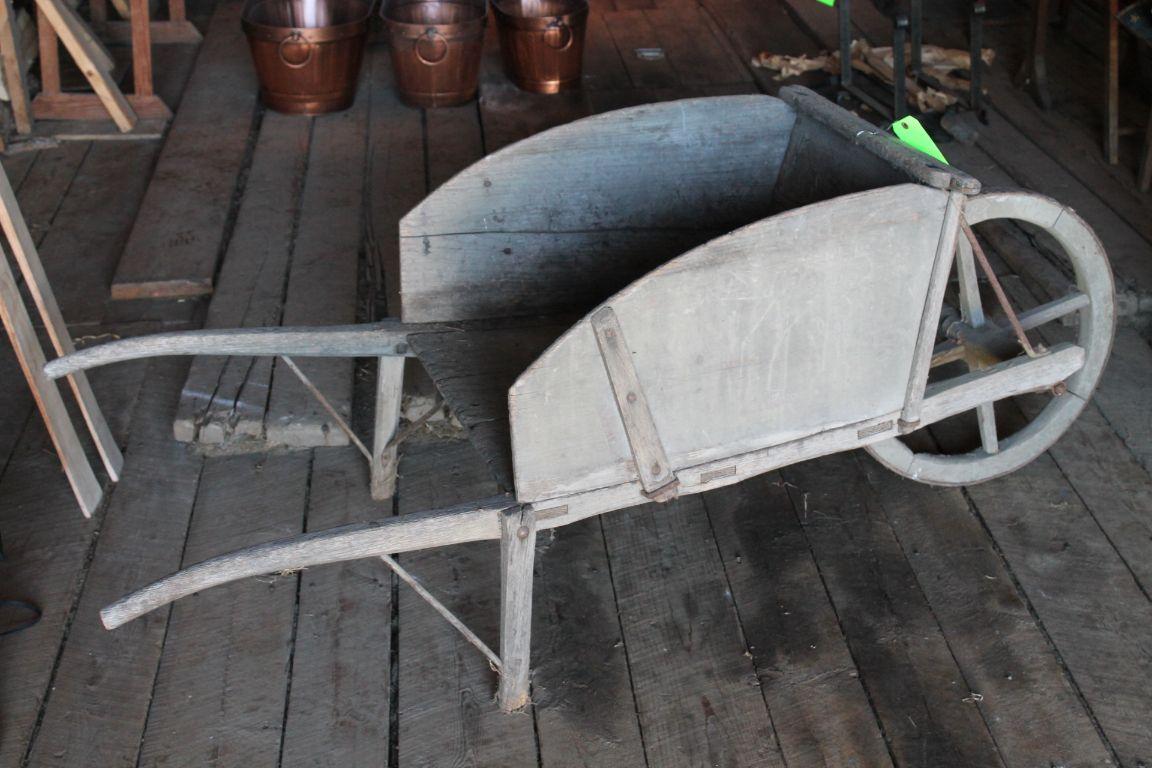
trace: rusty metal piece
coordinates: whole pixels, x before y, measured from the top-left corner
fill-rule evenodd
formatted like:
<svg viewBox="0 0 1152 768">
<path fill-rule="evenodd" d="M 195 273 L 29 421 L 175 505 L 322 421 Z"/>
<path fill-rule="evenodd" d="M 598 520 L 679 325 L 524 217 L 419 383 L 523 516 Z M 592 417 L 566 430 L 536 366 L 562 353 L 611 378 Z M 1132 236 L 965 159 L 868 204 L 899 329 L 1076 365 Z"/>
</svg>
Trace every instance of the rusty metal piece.
<svg viewBox="0 0 1152 768">
<path fill-rule="evenodd" d="M 1060 381 L 1055 384 L 1051 387 L 1051 391 L 1054 396 L 1059 397 L 1064 395 L 1067 393 L 1068 389 L 1066 382 Z"/>
<path fill-rule="evenodd" d="M 493 4 L 499 34 L 502 58 L 507 75 L 521 89 L 532 92 L 549 94 L 580 87 L 585 32 L 589 10 L 588 0 L 500 0 Z"/>
<path fill-rule="evenodd" d="M 400 95 L 404 101 L 414 106 L 427 107 L 451 106 L 468 102 L 476 96 L 487 12 L 483 3 L 434 0 L 416 0 L 407 2 L 390 2 L 385 4 L 382 14 L 391 47 L 391 57 Z"/>
<path fill-rule="evenodd" d="M 961 217 L 961 228 L 973 251 L 978 262 L 985 273 L 1001 307 L 1009 321 L 1015 335 L 1028 357 L 1033 358 L 1039 357 L 1042 353 L 1033 347 L 1027 337 L 1026 333 L 1010 303 L 1008 298 L 968 222 Z"/>
<path fill-rule="evenodd" d="M 242 17 L 242 26 L 246 34 L 260 85 L 261 100 L 271 109 L 285 113 L 314 115 L 347 109 L 354 100 L 371 7 L 365 0 L 260 0 L 247 8 Z"/>
</svg>

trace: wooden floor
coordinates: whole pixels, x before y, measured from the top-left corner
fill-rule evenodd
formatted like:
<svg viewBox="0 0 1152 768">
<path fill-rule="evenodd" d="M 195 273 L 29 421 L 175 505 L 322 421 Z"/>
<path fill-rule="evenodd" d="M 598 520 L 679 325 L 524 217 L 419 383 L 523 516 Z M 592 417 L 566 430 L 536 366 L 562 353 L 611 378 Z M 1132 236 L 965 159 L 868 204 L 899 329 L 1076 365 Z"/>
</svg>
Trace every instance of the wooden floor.
<svg viewBox="0 0 1152 768">
<path fill-rule="evenodd" d="M 479 653 L 379 562 L 364 561 L 254 579 L 198 594 L 110 633 L 100 627 L 96 611 L 123 592 L 214 554 L 291 534 L 450 504 L 493 492 L 485 467 L 468 443 L 427 434 L 405 445 L 395 503 L 372 503 L 363 459 L 351 446 L 207 456 L 172 436 L 190 366 L 182 360 L 142 361 L 100 370 L 92 379 L 126 454 L 126 470 L 104 511 L 82 520 L 10 352 L 0 352 L 0 529 L 7 559 L 0 563 L 0 597 L 33 600 L 45 611 L 36 627 L 0 638 L 0 766 L 593 766 L 666 768 L 677 766 L 1152 766 L 1152 363 L 1145 291 L 1152 286 L 1152 208 L 1132 183 L 1137 141 L 1125 139 L 1123 165 L 1112 169 L 1100 160 L 1100 25 L 1078 8 L 1067 33 L 1056 33 L 1051 60 L 1057 108 L 1046 115 L 1006 84 L 1025 32 L 1025 7 L 993 3 L 988 38 L 1001 57 L 990 83 L 993 107 L 976 145 L 944 144 L 949 159 L 992 185 L 1027 185 L 1077 207 L 1097 230 L 1115 262 L 1126 318 L 1099 395 L 1056 448 L 1024 470 L 979 487 L 941 490 L 900 480 L 862 454 L 841 454 L 664 506 L 639 507 L 560 529 L 538 542 L 531 707 L 505 716 L 493 704 L 496 676 Z M 239 236 L 262 242 L 243 212 L 250 205 L 301 253 L 346 253 L 349 226 L 359 280 L 310 298 L 352 303 L 320 309 L 365 318 L 387 310 L 387 293 L 372 276 L 393 270 L 396 219 L 428 191 L 480 156 L 541 129 L 615 106 L 690 95 L 775 89 L 780 84 L 746 64 L 756 52 L 813 53 L 834 41 L 833 15 L 808 0 L 595 0 L 589 30 L 586 90 L 570 97 L 527 97 L 504 81 L 490 43 L 479 103 L 422 113 L 397 102 L 384 48 L 371 46 L 358 108 L 343 118 L 290 120 L 262 111 L 189 49 L 158 48 L 157 67 L 170 105 L 188 84 L 185 125 L 197 126 L 209 102 L 239 159 L 212 178 L 227 196 L 187 237 L 214 241 L 210 280 L 227 281 Z M 89 341 L 205 322 L 206 300 L 109 301 L 107 296 L 152 185 L 158 143 L 80 143 L 4 160 L 75 335 Z M 491 645 L 498 641 L 497 545 L 482 543 L 402 556 L 401 561 Z M 998 250 L 1015 295 L 1043 287 L 1028 258 Z M 372 371 L 340 373 L 354 418 L 364 422 Z M 963 44 L 950 10 L 929 5 L 928 42 Z M 286 173 L 299 201 L 257 199 Z M 272 323 L 290 316 L 288 291 L 267 299 Z M 227 33 L 238 6 L 219 0 L 216 25 Z M 880 40 L 885 26 L 862 12 L 860 33 Z M 273 264 L 279 275 L 323 263 L 309 258 Z M 221 84 L 218 103 L 197 95 L 196 79 Z M 1147 105 L 1126 92 L 1124 113 L 1142 121 Z M 663 48 L 664 59 L 640 60 L 636 48 Z"/>
</svg>

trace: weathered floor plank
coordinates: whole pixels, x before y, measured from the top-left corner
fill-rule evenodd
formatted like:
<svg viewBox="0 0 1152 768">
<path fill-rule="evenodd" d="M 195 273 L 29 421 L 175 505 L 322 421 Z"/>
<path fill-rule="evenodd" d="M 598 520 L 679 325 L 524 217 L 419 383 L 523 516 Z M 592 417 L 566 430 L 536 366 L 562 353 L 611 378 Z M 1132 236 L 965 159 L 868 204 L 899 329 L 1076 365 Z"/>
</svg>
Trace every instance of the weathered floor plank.
<svg viewBox="0 0 1152 768">
<path fill-rule="evenodd" d="M 303 571 L 300 575 L 298 622 L 292 664 L 291 687 L 285 724 L 282 767 L 320 766 L 369 768 L 388 765 L 389 745 L 390 665 L 392 584 L 386 567 L 378 561 L 360 560 Z M 315 450 L 306 529 L 313 531 L 388 516 L 370 497 L 368 468 L 362 455 L 352 447 Z"/>
<path fill-rule="evenodd" d="M 82 593 L 28 763 L 37 766 L 135 765 L 169 615 L 167 610 L 158 611 L 111 633 L 100 625 L 98 610 L 121 596 L 179 568 L 203 460 L 172 439 L 169 428 L 175 397 L 188 366 L 185 360 L 169 359 L 151 363 L 133 418 L 133 428 L 125 454 L 125 473 L 113 492 L 92 557 Z"/>
<path fill-rule="evenodd" d="M 103 516 L 83 520 L 40 418 L 33 412 L 0 480 L 0 534 L 4 536 L 5 560 L 0 561 L 0 581 L 6 594 L 39 604 L 44 614 L 38 625 L 17 634 L 0 637 L 0 709 L 4 714 L 4 726 L 0 731 L 0 765 L 19 765 L 29 745 L 52 675 L 59 648 L 71 621 L 74 604 L 85 577 L 89 548 Z M 91 383 L 118 442 L 124 438 L 144 367 L 136 363 L 94 372 Z M 90 461 L 96 459 L 94 449 L 89 454 Z M 24 387 L 22 378 L 13 385 Z"/>
<path fill-rule="evenodd" d="M 856 458 L 876 494 L 888 522 L 910 564 L 967 682 L 982 697 L 979 706 L 1007 765 L 1106 765 L 1113 757 L 1065 674 L 1060 658 L 1031 614 L 1009 571 L 960 490 L 935 488 L 899 478 L 861 454 Z"/>
<path fill-rule="evenodd" d="M 634 699 L 600 520 L 590 519 L 549 533 L 538 539 L 532 646 L 533 669 L 531 690 L 542 764 L 546 768 L 644 766 L 643 742 Z"/>
<path fill-rule="evenodd" d="M 744 638 L 704 508 L 698 496 L 662 505 L 649 504 L 602 517 L 635 697 L 649 766 L 735 765 L 766 766 L 784 765 L 770 715 L 756 680 L 756 672 Z"/>
<path fill-rule="evenodd" d="M 782 480 L 773 474 L 703 495 L 741 623 L 786 762 L 789 767 L 850 765 L 891 766 L 891 760 L 880 728 L 839 625 L 836 613 L 825 593 L 818 568 L 813 559 Z"/>
<path fill-rule="evenodd" d="M 284 299 L 284 286 L 291 255 L 301 187 L 311 133 L 311 120 L 268 112 L 262 121 L 243 198 L 205 322 L 207 328 L 278 326 Z M 177 440 L 221 443 L 236 433 L 246 437 L 262 438 L 271 371 L 270 359 L 201 357 L 193 361 L 173 426 Z"/>
<path fill-rule="evenodd" d="M 518 768 L 538 765 L 532 709 L 505 716 L 493 701 L 498 677 L 482 654 L 407 586 L 400 586 L 398 613 L 400 624 L 398 655 L 399 671 L 399 766 L 488 765 Z M 499 598 L 499 545 L 495 542 L 482 542 L 402 555 L 399 562 L 492 648 L 498 648 Z M 399 509 L 402 515 L 491 495 L 497 490 L 486 467 L 469 443 L 456 441 L 409 444 L 400 462 Z"/>
<path fill-rule="evenodd" d="M 305 181 L 300 203 L 299 223 L 292 254 L 282 318 L 283 325 L 326 325 L 349 324 L 357 320 L 357 288 L 360 254 L 363 244 L 363 211 L 368 129 L 370 78 L 362 78 L 355 103 L 348 111 L 315 118 Z M 289 369 L 279 360 L 274 368 L 264 430 L 269 444 L 301 447 L 348 444 L 347 436 Z M 296 361 L 300 368 L 346 420 L 351 410 L 353 360 L 312 358 Z M 372 57 L 383 56 L 383 50 L 373 49 Z"/>
<path fill-rule="evenodd" d="M 243 580 L 188 597 L 173 606 L 137 764 L 147 767 L 233 765 L 256 768 L 278 765 L 288 682 L 299 574 L 286 574 Z M 271 456 L 259 454 L 210 458 L 205 462 L 184 555 L 184 566 L 240 547 L 300 533 L 304 520 L 311 452 Z"/>
<path fill-rule="evenodd" d="M 245 158 L 256 108 L 256 82 L 240 23 L 242 3 L 232 0 L 220 0 L 207 30 L 194 69 L 186 88 L 112 284 L 112 298 L 120 299 L 203 295 L 210 292 L 236 184 Z"/>
<path fill-rule="evenodd" d="M 957 664 L 909 564 L 851 455 L 841 454 L 795 465 L 782 472 L 861 676 L 898 764 L 944 766 L 1003 765 L 1003 760 L 972 695 L 973 691 Z"/>
</svg>

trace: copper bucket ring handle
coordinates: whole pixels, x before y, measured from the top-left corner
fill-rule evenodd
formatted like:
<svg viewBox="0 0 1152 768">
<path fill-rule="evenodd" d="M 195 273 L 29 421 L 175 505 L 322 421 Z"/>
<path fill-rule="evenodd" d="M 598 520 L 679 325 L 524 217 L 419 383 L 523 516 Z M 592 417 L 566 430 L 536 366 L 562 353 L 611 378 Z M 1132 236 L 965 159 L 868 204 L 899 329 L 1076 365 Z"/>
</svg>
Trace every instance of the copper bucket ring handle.
<svg viewBox="0 0 1152 768">
<path fill-rule="evenodd" d="M 554 30 L 560 31 L 560 38 L 563 42 L 559 45 L 554 44 L 549 35 L 545 35 L 544 40 L 547 45 L 557 51 L 563 51 L 568 49 L 573 44 L 574 36 L 571 28 L 563 18 L 559 17 L 553 17 L 545 28 L 545 33 Z"/>
<path fill-rule="evenodd" d="M 448 51 L 448 43 L 446 38 L 434 27 L 426 27 L 425 32 L 421 35 L 413 40 L 413 49 L 417 58 L 426 65 L 433 66 L 441 62 L 446 58 Z M 424 55 L 421 50 L 421 45 L 424 41 L 428 41 L 434 44 L 438 41 L 442 47 L 439 55 L 435 58 L 429 58 Z"/>
<path fill-rule="evenodd" d="M 281 40 L 277 48 L 278 55 L 283 64 L 293 69 L 300 69 L 308 65 L 312 60 L 314 51 L 314 47 L 303 35 L 300 31 L 293 29 L 291 34 Z M 307 43 L 307 56 L 303 61 L 296 63 L 288 60 L 284 55 L 284 49 L 286 45 L 293 42 L 298 44 L 301 43 Z"/>
</svg>

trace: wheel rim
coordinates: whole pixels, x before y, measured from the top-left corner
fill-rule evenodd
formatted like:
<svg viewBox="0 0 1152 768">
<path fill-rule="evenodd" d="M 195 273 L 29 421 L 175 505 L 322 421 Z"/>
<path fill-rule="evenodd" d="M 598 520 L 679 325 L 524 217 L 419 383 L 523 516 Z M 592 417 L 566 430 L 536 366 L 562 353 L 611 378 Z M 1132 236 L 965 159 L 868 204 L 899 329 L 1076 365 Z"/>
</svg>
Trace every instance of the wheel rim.
<svg viewBox="0 0 1152 768">
<path fill-rule="evenodd" d="M 1039 456 L 1063 434 L 1082 410 L 1097 385 L 1110 351 L 1114 326 L 1114 293 L 1112 275 L 1103 247 L 1087 224 L 1076 213 L 1049 198 L 1020 191 L 979 195 L 965 201 L 964 217 L 970 226 L 993 220 L 1013 220 L 1029 223 L 1050 234 L 1063 249 L 1076 277 L 1074 289 L 1087 298 L 1087 305 L 1064 314 L 1080 313 L 1076 343 L 1086 351 L 1084 365 L 1066 381 L 1067 395 L 1053 398 L 1030 423 L 1006 439 L 998 439 L 992 403 L 985 412 L 977 411 L 983 447 L 967 453 L 947 454 L 916 452 L 899 439 L 889 439 L 866 447 L 871 455 L 897 473 L 925 483 L 950 486 L 980 483 L 1016 470 Z M 984 322 L 978 291 L 963 290 L 975 280 L 971 247 L 962 235 L 957 245 L 956 268 L 961 287 L 961 308 L 964 320 L 978 326 Z M 1052 313 L 1069 303 L 1069 297 L 1059 297 L 1029 312 L 1037 312 L 1051 306 Z"/>
</svg>

